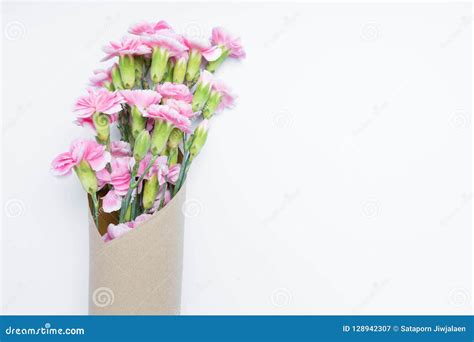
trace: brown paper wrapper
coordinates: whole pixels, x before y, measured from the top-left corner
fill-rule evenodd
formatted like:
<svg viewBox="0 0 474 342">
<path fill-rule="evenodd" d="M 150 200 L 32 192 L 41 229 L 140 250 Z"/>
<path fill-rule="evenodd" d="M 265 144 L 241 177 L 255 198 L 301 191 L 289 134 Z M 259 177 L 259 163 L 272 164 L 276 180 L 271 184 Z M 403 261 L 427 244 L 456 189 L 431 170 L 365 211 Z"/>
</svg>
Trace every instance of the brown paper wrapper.
<svg viewBox="0 0 474 342">
<path fill-rule="evenodd" d="M 184 216 L 181 210 L 185 199 L 185 187 L 183 187 L 176 196 L 162 209 L 151 218 L 131 231 L 118 238 L 106 243 L 102 241 L 101 237 L 105 232 L 109 223 L 117 223 L 117 215 L 103 213 L 99 214 L 99 230 L 96 226 L 91 215 L 89 214 L 90 267 L 89 296 L 89 314 L 94 315 L 175 315 L 180 314 L 183 246 L 184 224 Z"/>
</svg>

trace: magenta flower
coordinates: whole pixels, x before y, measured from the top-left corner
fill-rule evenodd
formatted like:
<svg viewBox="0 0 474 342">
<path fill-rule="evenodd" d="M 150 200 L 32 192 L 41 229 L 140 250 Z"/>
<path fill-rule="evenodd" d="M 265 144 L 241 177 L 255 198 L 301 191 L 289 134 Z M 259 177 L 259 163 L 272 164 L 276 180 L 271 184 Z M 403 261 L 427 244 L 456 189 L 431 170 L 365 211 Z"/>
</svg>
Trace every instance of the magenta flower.
<svg viewBox="0 0 474 342">
<path fill-rule="evenodd" d="M 183 132 L 190 133 L 190 129 L 191 121 L 186 116 L 182 115 L 179 111 L 172 107 L 168 105 L 151 105 L 143 115 L 150 118 L 163 120 L 169 123 L 183 131 Z"/>
<path fill-rule="evenodd" d="M 141 36 L 142 35 L 151 35 L 157 32 L 164 30 L 170 30 L 172 29 L 170 25 L 165 21 L 161 20 L 156 23 L 142 22 L 140 22 L 131 26 L 128 31 L 132 34 Z"/>
<path fill-rule="evenodd" d="M 72 144 L 68 152 L 61 153 L 52 161 L 51 168 L 53 175 L 58 176 L 62 176 L 70 174 L 72 169 L 82 161 L 86 161 L 95 172 L 99 171 L 105 168 L 108 162 L 110 162 L 111 157 L 109 152 L 107 152 L 105 146 L 102 145 L 94 141 L 82 140 L 75 140 Z"/>
<path fill-rule="evenodd" d="M 222 50 L 219 46 L 215 45 L 211 45 L 207 40 L 207 42 L 203 42 L 188 38 L 184 37 L 183 42 L 190 51 L 196 51 L 200 52 L 203 57 L 208 61 L 214 61 L 218 59 L 222 54 Z"/>
<path fill-rule="evenodd" d="M 169 82 L 167 82 L 158 85 L 156 89 L 161 95 L 165 99 L 172 99 L 177 100 L 184 101 L 191 104 L 192 99 L 192 95 L 189 89 L 186 85 L 182 84 L 177 84 Z"/>
<path fill-rule="evenodd" d="M 143 41 L 137 38 L 128 37 L 124 37 L 120 42 L 110 42 L 109 45 L 104 47 L 103 50 L 106 54 L 106 58 L 105 56 L 101 61 L 105 61 L 117 56 L 132 55 L 143 55 L 151 53 L 151 49 L 147 45 L 143 43 Z"/>
<path fill-rule="evenodd" d="M 229 50 L 229 56 L 236 58 L 245 58 L 246 54 L 240 42 L 240 38 L 236 38 L 232 37 L 229 33 L 222 28 L 217 27 L 212 29 L 212 36 L 211 40 L 214 45 L 218 45 L 223 47 Z"/>
<path fill-rule="evenodd" d="M 103 88 L 96 89 L 88 88 L 87 90 L 88 94 L 79 98 L 76 103 L 74 107 L 74 111 L 79 114 L 77 116 L 79 120 L 84 119 L 91 118 L 96 112 L 111 115 L 115 114 L 122 109 L 121 105 L 124 101 L 122 97 L 117 93 L 111 92 Z"/>
<path fill-rule="evenodd" d="M 126 103 L 132 106 L 136 106 L 138 110 L 142 113 L 152 104 L 158 104 L 161 100 L 162 96 L 158 92 L 151 90 L 124 90 L 120 92 Z"/>
</svg>

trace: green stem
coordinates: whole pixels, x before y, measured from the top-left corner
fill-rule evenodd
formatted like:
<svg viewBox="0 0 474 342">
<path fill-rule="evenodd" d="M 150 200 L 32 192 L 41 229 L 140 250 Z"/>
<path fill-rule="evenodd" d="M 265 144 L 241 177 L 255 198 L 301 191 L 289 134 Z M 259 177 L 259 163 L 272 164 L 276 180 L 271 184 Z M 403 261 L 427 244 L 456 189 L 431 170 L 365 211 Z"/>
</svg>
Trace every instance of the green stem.
<svg viewBox="0 0 474 342">
<path fill-rule="evenodd" d="M 91 193 L 92 202 L 93 200 L 94 210 L 94 218 L 97 229 L 99 228 L 98 218 L 99 210 L 99 206 L 98 195 L 96 192 L 93 196 Z"/>
</svg>

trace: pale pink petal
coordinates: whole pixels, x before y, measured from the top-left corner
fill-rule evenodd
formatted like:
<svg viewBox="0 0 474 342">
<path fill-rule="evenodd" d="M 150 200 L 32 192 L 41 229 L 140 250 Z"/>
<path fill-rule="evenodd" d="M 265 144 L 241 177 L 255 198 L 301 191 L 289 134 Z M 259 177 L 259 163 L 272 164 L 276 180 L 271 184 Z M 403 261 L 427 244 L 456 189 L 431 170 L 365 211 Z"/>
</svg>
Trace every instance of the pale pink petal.
<svg viewBox="0 0 474 342">
<path fill-rule="evenodd" d="M 72 169 L 77 163 L 72 157 L 70 152 L 66 152 L 58 155 L 52 162 L 51 167 L 51 171 L 53 175 L 58 176 L 62 176 L 70 174 Z"/>
<path fill-rule="evenodd" d="M 164 83 L 157 86 L 157 90 L 163 98 L 183 101 L 188 103 L 192 103 L 192 95 L 190 89 L 186 85 L 182 84 L 177 84 L 169 82 Z"/>
<path fill-rule="evenodd" d="M 131 231 L 133 228 L 128 225 L 130 224 L 123 223 L 121 224 L 116 225 L 112 224 L 109 224 L 107 231 L 108 235 L 111 240 L 114 239 L 118 238 Z"/>
<path fill-rule="evenodd" d="M 119 210 L 121 206 L 122 202 L 122 197 L 116 194 L 116 192 L 112 190 L 107 193 L 102 199 L 103 200 L 102 205 L 104 211 L 108 213 L 110 213 Z"/>
<path fill-rule="evenodd" d="M 131 147 L 129 143 L 124 141 L 113 141 L 111 144 L 111 151 L 112 157 L 123 157 L 130 156 L 131 154 Z"/>
<path fill-rule="evenodd" d="M 202 56 L 208 61 L 214 61 L 218 59 L 222 54 L 222 49 L 219 47 L 217 46 L 213 46 L 209 48 L 202 51 Z"/>
</svg>

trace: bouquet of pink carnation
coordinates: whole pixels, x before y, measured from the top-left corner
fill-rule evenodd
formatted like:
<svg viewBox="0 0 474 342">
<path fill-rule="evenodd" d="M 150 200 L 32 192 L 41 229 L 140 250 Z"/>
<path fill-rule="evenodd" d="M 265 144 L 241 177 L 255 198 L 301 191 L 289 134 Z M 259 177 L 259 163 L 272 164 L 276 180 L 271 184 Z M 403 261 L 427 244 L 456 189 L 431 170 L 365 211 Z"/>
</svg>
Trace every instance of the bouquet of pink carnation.
<svg viewBox="0 0 474 342">
<path fill-rule="evenodd" d="M 233 105 L 234 97 L 226 86 L 215 78 L 214 73 L 226 58 L 242 58 L 246 55 L 239 41 L 220 28 L 213 28 L 210 41 L 195 41 L 177 33 L 163 20 L 156 23 L 142 23 L 134 25 L 129 29 L 129 35 L 104 47 L 105 56 L 103 61 L 113 61 L 107 69 L 94 71 L 87 93 L 78 99 L 74 107 L 77 125 L 90 127 L 95 135 L 95 140 L 75 140 L 68 151 L 58 155 L 52 162 L 52 170 L 55 175 L 62 176 L 75 172 L 92 203 L 91 208 L 95 224 L 99 228 L 99 216 L 106 212 L 116 214 L 117 222 L 109 224 L 103 240 L 109 241 L 136 227 L 168 204 L 183 186 L 190 166 L 205 144 L 211 119 L 215 113 Z M 120 132 L 120 139 L 116 141 L 111 140 L 111 132 L 114 128 Z"/>
</svg>

